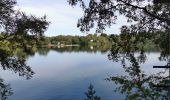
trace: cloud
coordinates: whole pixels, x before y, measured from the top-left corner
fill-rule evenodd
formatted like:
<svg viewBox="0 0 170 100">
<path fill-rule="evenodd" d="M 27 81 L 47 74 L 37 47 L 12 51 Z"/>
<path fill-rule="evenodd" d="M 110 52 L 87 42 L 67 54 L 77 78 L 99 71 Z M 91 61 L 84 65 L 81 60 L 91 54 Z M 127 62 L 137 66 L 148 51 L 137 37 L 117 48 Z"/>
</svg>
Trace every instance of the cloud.
<svg viewBox="0 0 170 100">
<path fill-rule="evenodd" d="M 74 8 L 68 5 L 67 0 L 48 0 L 18 0 L 18 5 L 21 11 L 23 11 L 27 13 L 28 14 L 32 14 L 38 16 L 36 17 L 41 17 L 45 15 L 47 15 L 47 18 L 51 23 L 49 27 L 49 28 L 45 34 L 49 36 L 57 35 L 61 34 L 68 35 L 83 35 L 76 26 L 77 26 L 77 21 L 83 14 L 82 9 L 78 7 L 74 7 Z M 120 32 L 119 29 L 124 23 L 125 25 L 125 21 L 122 20 L 125 18 L 120 17 L 118 21 L 117 20 L 117 24 L 112 26 L 111 28 L 107 28 L 106 33 L 118 33 Z M 95 31 L 95 29 L 91 29 L 93 30 L 89 33 L 94 33 Z"/>
<path fill-rule="evenodd" d="M 21 5 L 22 6 L 18 5 L 20 6 L 20 10 L 27 13 L 27 14 L 31 14 L 35 15 L 39 17 L 46 15 L 47 15 L 47 20 L 51 22 L 50 26 L 46 33 L 46 35 L 57 35 L 62 33 L 67 34 L 67 33 L 71 33 L 74 35 L 77 34 L 77 36 L 80 32 L 78 28 L 76 26 L 77 20 L 82 14 L 82 12 L 80 8 L 78 10 L 77 8 L 75 9 L 68 5 L 59 3 L 54 4 L 50 5 L 52 6 L 48 5 L 43 5 L 45 6 L 41 5 L 37 6 L 29 5 L 23 5 L 25 6 Z M 76 33 L 73 34 L 73 32 L 74 32 Z M 56 33 L 53 33 L 54 32 Z"/>
</svg>

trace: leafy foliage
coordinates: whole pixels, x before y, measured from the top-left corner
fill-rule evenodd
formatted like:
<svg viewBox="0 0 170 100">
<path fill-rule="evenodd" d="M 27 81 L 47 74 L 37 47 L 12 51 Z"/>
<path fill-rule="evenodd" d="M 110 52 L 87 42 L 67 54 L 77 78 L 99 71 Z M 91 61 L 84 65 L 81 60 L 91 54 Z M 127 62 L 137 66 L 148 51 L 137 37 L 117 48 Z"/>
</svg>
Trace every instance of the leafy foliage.
<svg viewBox="0 0 170 100">
<path fill-rule="evenodd" d="M 0 27 L 1 25 L 0 30 L 1 32 L 6 34 L 7 36 L 7 37 L 4 37 L 4 39 L 8 39 L 8 37 L 9 36 L 14 35 L 19 35 L 24 36 L 33 34 L 34 35 L 39 36 L 43 35 L 43 32 L 47 29 L 49 22 L 46 21 L 46 17 L 45 16 L 41 18 L 38 18 L 32 15 L 30 16 L 28 16 L 22 12 L 15 10 L 14 9 L 14 8 L 16 4 L 16 0 L 1 0 L 0 3 L 1 7 L 0 8 Z"/>
<path fill-rule="evenodd" d="M 89 34 L 86 36 L 65 36 L 61 35 L 48 38 L 51 42 L 49 43 L 56 45 L 73 45 L 71 44 L 75 45 L 74 44 L 82 46 L 93 46 L 98 47 L 105 46 L 110 47 L 112 42 L 110 38 L 108 37 L 110 36 L 105 35 L 107 36 L 101 36 L 103 35 L 97 36 L 96 34 L 92 35 L 94 34 Z M 46 39 L 47 41 L 47 38 Z"/>
<path fill-rule="evenodd" d="M 84 0 L 68 0 L 71 6 L 72 5 L 73 6 L 77 4 L 80 4 L 84 12 L 83 17 L 78 20 L 78 24 L 77 25 L 80 29 L 83 32 L 88 31 L 95 26 L 95 22 L 97 27 L 96 29 L 98 33 L 105 29 L 106 26 L 110 26 L 109 27 L 116 22 L 118 16 L 121 15 L 125 16 L 127 18 L 127 22 L 132 23 L 132 25 L 128 27 L 126 27 L 126 32 L 128 33 L 147 32 L 151 32 L 159 30 L 167 30 L 170 25 L 169 14 L 170 16 L 170 4 L 167 3 L 163 4 L 156 4 L 151 1 L 152 0 L 91 0 L 88 2 Z M 82 4 L 87 4 L 83 6 L 82 5 Z M 124 25 L 122 28 L 124 29 Z"/>
<path fill-rule="evenodd" d="M 85 100 L 100 100 L 100 97 L 95 95 L 96 91 L 93 89 L 93 85 L 91 83 L 89 87 L 88 86 L 88 90 L 89 91 L 85 92 L 86 98 Z"/>
<path fill-rule="evenodd" d="M 129 100 L 139 100 L 143 99 L 150 100 L 167 100 L 169 99 L 168 88 L 162 86 L 170 84 L 170 80 L 168 80 L 168 77 L 164 77 L 164 74 L 169 71 L 167 70 L 164 71 L 149 75 L 145 73 L 145 72 L 141 70 L 140 65 L 139 57 L 143 57 L 142 56 L 136 57 L 132 52 L 128 54 L 130 55 L 124 55 L 127 57 L 123 57 L 131 63 L 129 64 L 125 64 L 127 63 L 123 62 L 123 67 L 126 73 L 128 73 L 129 74 L 125 75 L 112 76 L 106 79 L 113 82 L 118 86 L 115 91 L 118 92 L 123 93 L 121 94 L 126 94 L 126 99 Z M 163 87 L 157 87 L 155 86 L 160 86 L 159 85 Z"/>
<path fill-rule="evenodd" d="M 14 8 L 17 4 L 16 0 L 1 0 L 0 3 L 0 56 L 0 63 L 3 70 L 9 70 L 14 71 L 14 72 L 19 74 L 19 76 L 24 76 L 28 79 L 30 79 L 34 73 L 30 67 L 26 64 L 26 58 L 25 53 L 29 53 L 31 52 L 33 47 L 43 34 L 48 27 L 49 23 L 50 22 L 46 21 L 46 16 L 39 18 L 36 17 L 32 15 L 28 16 L 25 13 L 15 9 Z M 18 57 L 18 51 L 22 52 Z"/>
<path fill-rule="evenodd" d="M 8 100 L 8 96 L 11 96 L 13 93 L 11 89 L 9 84 L 5 84 L 3 79 L 0 79 L 0 99 L 3 100 Z"/>
</svg>

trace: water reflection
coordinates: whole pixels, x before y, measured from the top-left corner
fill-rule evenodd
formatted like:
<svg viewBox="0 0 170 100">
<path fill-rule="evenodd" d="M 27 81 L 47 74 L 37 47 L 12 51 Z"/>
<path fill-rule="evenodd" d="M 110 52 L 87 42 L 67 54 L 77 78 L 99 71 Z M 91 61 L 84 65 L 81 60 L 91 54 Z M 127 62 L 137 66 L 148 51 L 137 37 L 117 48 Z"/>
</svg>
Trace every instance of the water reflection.
<svg viewBox="0 0 170 100">
<path fill-rule="evenodd" d="M 13 93 L 11 88 L 9 84 L 4 83 L 4 80 L 0 78 L 0 99 L 3 100 L 7 100 L 9 95 L 10 97 Z"/>
<path fill-rule="evenodd" d="M 96 95 L 96 91 L 94 89 L 92 84 L 90 84 L 89 88 L 88 86 L 88 90 L 89 91 L 85 92 L 86 97 L 85 100 L 100 100 L 100 97 Z"/>
<path fill-rule="evenodd" d="M 122 75 L 112 76 L 106 79 L 107 80 L 113 82 L 117 85 L 117 87 L 115 91 L 126 95 L 125 99 L 130 100 L 170 100 L 170 70 L 166 69 L 157 73 L 148 75 L 145 71 L 142 71 L 140 64 L 143 63 L 145 63 L 147 59 L 147 57 L 144 51 L 143 47 L 137 48 L 139 47 L 132 46 L 135 44 L 128 44 L 131 42 L 125 43 L 127 44 L 121 43 L 113 44 L 113 46 L 109 54 L 108 55 L 109 60 L 113 60 L 113 62 L 118 62 L 120 61 L 124 70 L 127 74 L 128 75 Z M 169 57 L 167 46 L 163 46 L 166 48 L 161 48 L 161 52 L 162 51 L 159 58 L 160 61 L 168 61 L 168 55 Z M 135 52 L 137 51 L 140 52 L 139 55 L 140 56 L 135 56 Z M 169 72 L 169 75 L 166 74 Z"/>
<path fill-rule="evenodd" d="M 166 86 L 166 88 L 162 87 L 156 87 L 156 86 L 161 84 L 166 85 L 170 83 L 169 77 L 162 77 L 166 75 L 164 75 L 168 70 L 163 71 L 155 74 L 149 75 L 148 75 L 143 71 L 140 68 L 140 66 L 137 59 L 133 56 L 135 55 L 130 54 L 128 58 L 128 59 L 130 62 L 130 66 L 123 66 L 124 69 L 127 74 L 128 72 L 128 75 L 112 76 L 109 78 L 107 78 L 107 80 L 112 81 L 119 86 L 118 87 L 118 88 L 114 91 L 119 92 L 123 94 L 126 94 L 126 99 L 131 100 L 145 99 L 148 100 L 169 100 L 169 90 Z"/>
<path fill-rule="evenodd" d="M 168 77 L 165 76 L 168 71 L 166 68 L 165 71 L 150 75 L 146 74 L 145 71 L 142 71 L 140 64 L 148 62 L 147 61 L 147 57 L 145 51 L 143 49 L 139 51 L 136 47 L 131 49 L 127 48 L 129 47 L 120 48 L 124 46 L 121 45 L 121 47 L 117 45 L 112 48 L 108 56 L 110 60 L 112 60 L 115 62 L 121 62 L 123 68 L 127 75 L 123 75 L 119 74 L 118 76 L 112 76 L 106 79 L 108 80 L 115 83 L 118 87 L 116 91 L 126 95 L 126 99 L 153 99 L 169 99 L 168 95 L 168 88 L 163 87 L 160 86 L 165 84 L 169 83 Z M 35 48 L 30 51 L 30 52 L 26 53 L 21 50 L 16 51 L 16 52 L 11 55 L 5 56 L 4 55 L 3 60 L 1 56 L 1 64 L 3 69 L 5 70 L 9 70 L 19 74 L 19 76 L 23 76 L 27 79 L 33 78 L 34 72 L 31 67 L 26 64 L 26 59 L 30 56 L 34 56 L 36 52 L 40 55 L 46 56 L 48 55 L 50 50 L 55 51 L 60 53 L 67 52 L 82 52 L 95 53 L 99 51 L 103 52 L 101 53 L 107 53 L 105 52 L 109 50 L 104 48 L 99 49 L 95 49 L 95 48 L 91 49 L 88 47 L 65 47 L 61 48 Z M 167 60 L 167 58 L 165 55 L 164 57 L 160 56 L 161 59 Z M 10 96 L 13 92 L 6 92 L 10 94 L 5 96 Z M 135 51 L 139 52 L 139 55 L 135 55 Z M 13 90 L 9 88 L 7 88 L 11 91 Z M 87 95 L 88 91 L 87 93 L 86 91 L 86 97 Z M 93 94 L 94 92 L 95 91 L 91 92 Z M 160 87 L 156 87 L 159 85 Z M 3 92 L 2 95 L 4 94 Z"/>
<path fill-rule="evenodd" d="M 11 49 L 11 48 L 9 45 L 8 47 L 0 48 L 0 66 L 2 70 L 8 70 L 13 72 L 19 75 L 19 76 L 26 77 L 24 78 L 29 79 L 33 77 L 34 73 L 34 72 L 31 68 L 31 67 L 26 64 L 26 58 L 27 60 L 29 53 L 30 55 L 30 52 L 26 52 L 25 53 L 24 49 L 19 48 Z M 1 77 L 0 80 L 0 99 L 3 100 L 8 100 L 8 97 L 12 95 L 13 94 L 12 89 L 8 83 L 7 85 Z M 28 50 L 30 51 L 32 49 Z"/>
<path fill-rule="evenodd" d="M 93 53 L 100 51 L 98 52 L 105 53 L 109 50 L 111 49 L 111 47 L 106 45 L 107 46 L 99 46 L 101 47 L 93 46 L 69 46 L 63 47 L 57 48 L 59 47 L 53 48 L 50 49 L 54 50 L 58 52 L 62 52 L 60 53 L 65 52 L 87 52 L 91 53 L 95 52 Z"/>
<path fill-rule="evenodd" d="M 104 46 L 104 47 L 101 48 L 97 47 L 93 47 L 93 49 L 89 49 L 89 47 L 84 47 L 76 46 L 78 47 L 73 47 L 51 48 L 38 48 L 34 46 L 32 47 L 22 47 L 24 48 L 18 47 L 14 49 L 13 50 L 11 46 L 7 46 L 9 47 L 4 48 L 6 49 L 0 48 L 0 65 L 3 71 L 4 70 L 8 70 L 13 72 L 19 75 L 20 76 L 25 77 L 27 79 L 31 79 L 35 73 L 30 66 L 27 65 L 27 60 L 30 56 L 34 56 L 37 52 L 40 55 L 47 56 L 50 50 L 52 50 L 58 52 L 80 52 L 84 51 L 89 52 L 95 52 L 99 51 L 104 52 L 108 51 L 109 48 Z M 12 89 L 9 84 L 5 84 L 3 79 L 0 79 L 0 99 L 3 100 L 8 100 L 8 97 L 12 95 L 13 94 Z"/>
<path fill-rule="evenodd" d="M 18 57 L 12 56 L 14 57 L 7 57 L 1 61 L 1 63 L 3 70 L 8 70 L 12 71 L 16 73 L 18 73 L 19 77 L 20 76 L 26 77 L 26 79 L 30 79 L 33 75 L 34 73 L 30 67 L 31 66 L 26 65 L 26 60 L 24 59 L 19 59 Z"/>
<path fill-rule="evenodd" d="M 9 46 L 7 47 L 0 48 L 0 65 L 2 68 L 2 70 L 7 70 L 14 71 L 12 72 L 19 74 L 17 75 L 22 76 L 26 78 L 26 79 L 30 79 L 34 74 L 33 69 L 32 71 L 31 67 L 26 64 L 26 61 L 28 57 L 28 55 L 32 54 L 32 52 L 36 53 L 32 50 L 34 49 L 25 48 L 25 49 L 17 47 L 19 48 L 16 48 L 15 46 L 15 48 L 12 46 L 13 47 Z"/>
</svg>

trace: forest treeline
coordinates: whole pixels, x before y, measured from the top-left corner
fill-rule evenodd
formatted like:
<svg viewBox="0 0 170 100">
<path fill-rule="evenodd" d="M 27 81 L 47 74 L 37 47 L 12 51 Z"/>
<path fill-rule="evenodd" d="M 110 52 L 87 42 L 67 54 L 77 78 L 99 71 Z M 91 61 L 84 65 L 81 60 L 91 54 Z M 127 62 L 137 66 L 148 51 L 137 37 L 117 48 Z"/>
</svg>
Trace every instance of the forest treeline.
<svg viewBox="0 0 170 100">
<path fill-rule="evenodd" d="M 88 34 L 85 36 L 74 36 L 68 35 L 66 36 L 62 35 L 50 37 L 45 37 L 40 41 L 37 43 L 40 45 L 49 45 L 49 44 L 53 46 L 53 45 L 58 46 L 72 46 L 70 45 L 77 46 L 85 46 L 102 47 L 106 46 L 104 47 L 110 48 L 114 45 L 115 47 L 115 44 L 131 46 L 140 48 L 141 47 L 145 49 L 152 49 L 158 46 L 164 45 L 165 42 L 166 44 L 166 39 L 165 39 L 167 36 L 166 32 L 163 32 L 159 31 L 161 32 L 148 33 L 142 32 L 144 33 L 123 33 L 123 32 L 120 34 L 112 34 L 108 35 L 103 33 L 101 34 Z"/>
<path fill-rule="evenodd" d="M 2 46 L 4 50 L 5 49 L 4 47 L 8 48 L 12 46 L 14 48 L 17 47 L 27 48 L 28 46 L 29 48 L 36 47 L 58 47 L 63 48 L 69 46 L 79 46 L 94 49 L 101 48 L 101 47 L 107 50 L 111 49 L 114 46 L 120 46 L 120 47 L 124 45 L 131 46 L 132 46 L 132 48 L 138 47 L 139 49 L 140 47 L 147 50 L 150 49 L 150 50 L 155 48 L 157 46 L 165 46 L 165 45 L 167 42 L 165 38 L 168 37 L 167 34 L 164 33 L 166 32 L 147 33 L 143 32 L 144 33 L 123 33 L 123 32 L 120 34 L 114 34 L 108 35 L 103 33 L 101 34 L 88 34 L 85 36 L 76 36 L 66 35 L 68 36 L 62 35 L 49 37 L 43 36 L 45 37 L 40 37 L 36 39 L 34 39 L 35 37 L 33 36 L 29 39 L 31 41 L 25 40 L 23 44 L 27 44 L 28 45 L 15 44 L 11 42 L 9 42 L 5 39 L 0 41 L 1 48 Z M 2 32 L 0 35 L 1 39 L 2 38 L 5 36 Z M 10 44 L 11 46 L 9 46 Z M 28 49 L 24 49 L 26 50 Z"/>
<path fill-rule="evenodd" d="M 83 46 L 99 46 L 97 47 L 101 46 L 108 45 L 108 46 L 112 44 L 112 40 L 111 39 L 107 34 L 100 34 L 102 35 L 94 34 L 89 34 L 85 36 L 76 36 L 66 35 L 68 36 L 62 35 L 50 37 L 45 37 L 43 38 L 45 39 L 40 42 L 38 42 L 42 45 L 48 45 L 48 44 L 60 46 L 70 45 Z"/>
<path fill-rule="evenodd" d="M 145 33 L 146 32 L 140 33 L 123 33 L 123 32 L 120 34 L 113 34 L 109 35 L 105 34 L 89 34 L 85 36 L 64 36 L 62 35 L 50 37 L 38 37 L 32 36 L 26 37 L 27 39 L 22 38 L 20 37 L 16 37 L 14 41 L 18 41 L 22 40 L 23 42 L 22 43 L 14 42 L 13 41 L 14 38 L 10 38 L 14 36 L 12 35 L 7 35 L 3 33 L 0 34 L 0 54 L 2 58 L 1 60 L 3 60 L 3 58 L 10 57 L 9 61 L 14 59 L 18 59 L 15 61 L 19 61 L 24 63 L 28 56 L 35 55 L 35 53 L 37 53 L 41 55 L 47 55 L 50 50 L 51 50 L 62 53 L 63 52 L 87 52 L 92 53 L 99 52 L 103 53 L 112 52 L 112 54 L 124 52 L 137 52 L 142 50 L 144 52 L 148 52 L 159 51 L 161 52 L 161 56 L 165 56 L 167 53 L 169 49 L 167 45 L 169 40 L 168 38 L 168 34 L 167 32 L 163 32 Z M 14 54 L 16 58 L 11 58 Z"/>
</svg>

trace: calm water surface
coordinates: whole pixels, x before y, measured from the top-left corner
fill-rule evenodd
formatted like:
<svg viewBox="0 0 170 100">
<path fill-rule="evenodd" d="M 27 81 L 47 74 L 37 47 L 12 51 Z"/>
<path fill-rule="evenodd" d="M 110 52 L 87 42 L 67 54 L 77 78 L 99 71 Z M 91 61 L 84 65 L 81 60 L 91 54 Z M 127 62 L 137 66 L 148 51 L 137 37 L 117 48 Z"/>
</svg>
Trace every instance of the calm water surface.
<svg viewBox="0 0 170 100">
<path fill-rule="evenodd" d="M 20 77 L 15 73 L 11 71 L 5 71 L 1 70 L 0 76 L 4 79 L 5 82 L 10 84 L 13 92 L 13 95 L 9 97 L 9 100 L 85 100 L 85 93 L 89 85 L 92 83 L 96 92 L 96 95 L 100 96 L 102 100 L 123 100 L 125 97 L 125 95 L 114 92 L 116 85 L 112 82 L 104 80 L 110 76 L 119 75 L 126 75 L 126 74 L 120 62 L 114 62 L 108 59 L 108 53 L 94 52 L 61 52 L 50 50 L 47 55 L 42 55 L 38 53 L 28 58 L 27 64 L 31 66 L 32 69 L 35 73 L 31 79 L 27 81 L 24 77 Z M 163 69 L 153 69 L 153 65 L 164 65 L 167 63 L 163 61 L 161 63 L 158 59 L 159 55 L 160 56 L 158 52 L 151 52 L 147 54 L 147 60 L 145 64 L 141 64 L 141 68 L 145 73 L 149 74 L 158 72 Z"/>
</svg>

